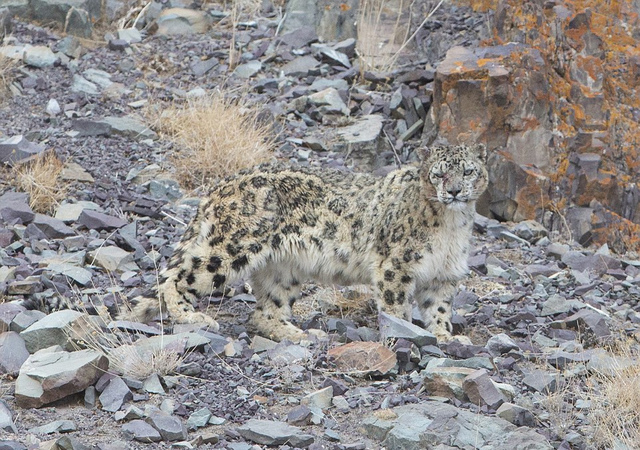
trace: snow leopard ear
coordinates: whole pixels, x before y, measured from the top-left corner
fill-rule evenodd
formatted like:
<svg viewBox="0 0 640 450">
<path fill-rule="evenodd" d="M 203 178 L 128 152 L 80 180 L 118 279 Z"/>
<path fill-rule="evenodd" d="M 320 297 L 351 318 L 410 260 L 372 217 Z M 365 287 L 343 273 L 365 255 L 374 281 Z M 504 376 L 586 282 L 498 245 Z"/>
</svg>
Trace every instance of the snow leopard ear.
<svg viewBox="0 0 640 450">
<path fill-rule="evenodd" d="M 487 159 L 487 153 L 486 146 L 483 144 L 475 144 L 475 145 L 471 147 L 471 151 L 484 163 L 486 163 Z"/>
</svg>

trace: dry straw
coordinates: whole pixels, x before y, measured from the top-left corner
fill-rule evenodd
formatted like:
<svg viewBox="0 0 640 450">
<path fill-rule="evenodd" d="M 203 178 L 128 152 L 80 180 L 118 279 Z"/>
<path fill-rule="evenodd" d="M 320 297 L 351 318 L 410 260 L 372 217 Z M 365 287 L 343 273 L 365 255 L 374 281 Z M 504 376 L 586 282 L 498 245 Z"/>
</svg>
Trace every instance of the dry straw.
<svg viewBox="0 0 640 450">
<path fill-rule="evenodd" d="M 271 157 L 275 139 L 271 125 L 260 122 L 257 110 L 249 107 L 241 100 L 228 99 L 221 92 L 206 97 L 189 100 L 182 104 L 161 105 L 161 109 L 156 109 L 157 105 L 150 110 L 155 122 L 155 127 L 164 137 L 175 144 L 175 152 L 170 158 L 175 167 L 178 180 L 185 188 L 192 189 L 212 184 L 216 180 L 236 172 L 240 169 L 252 166 L 265 161 Z"/>
<path fill-rule="evenodd" d="M 34 211 L 47 214 L 52 213 L 56 206 L 65 198 L 67 191 L 67 184 L 61 179 L 60 175 L 63 169 L 63 163 L 54 152 L 48 151 L 29 161 L 18 165 L 13 168 L 14 176 L 12 184 L 18 189 L 29 194 L 30 202 L 30 206 Z"/>
</svg>

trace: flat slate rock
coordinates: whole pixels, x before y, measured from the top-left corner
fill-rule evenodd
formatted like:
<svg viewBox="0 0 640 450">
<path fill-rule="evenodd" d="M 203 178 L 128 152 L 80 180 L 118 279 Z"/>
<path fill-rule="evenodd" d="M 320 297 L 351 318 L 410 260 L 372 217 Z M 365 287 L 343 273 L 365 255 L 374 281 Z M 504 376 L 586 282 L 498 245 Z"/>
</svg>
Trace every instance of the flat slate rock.
<svg viewBox="0 0 640 450">
<path fill-rule="evenodd" d="M 60 345 L 66 350 L 74 350 L 69 334 L 73 330 L 82 333 L 82 330 L 87 328 L 86 322 L 87 316 L 79 311 L 67 310 L 61 310 L 52 313 L 39 320 L 20 333 L 20 336 L 24 339 L 27 350 L 32 354 L 42 349 L 56 345 Z"/>
<path fill-rule="evenodd" d="M 300 428 L 282 422 L 267 420 L 250 419 L 245 424 L 235 429 L 241 436 L 258 444 L 271 446 L 288 444 L 294 447 L 306 448 L 314 442 L 314 436 L 308 434 L 304 434 Z"/>
<path fill-rule="evenodd" d="M 23 365 L 15 384 L 15 398 L 18 405 L 24 408 L 36 408 L 82 391 L 93 384 L 108 368 L 108 359 L 101 353 L 91 350 L 82 350 L 77 352 L 51 351 L 45 349 L 30 356 Z"/>
<path fill-rule="evenodd" d="M 530 429 L 520 428 L 498 417 L 482 416 L 482 419 L 475 413 L 436 401 L 427 401 L 422 403 L 402 406 L 374 414 L 363 421 L 364 428 L 369 436 L 381 442 L 388 449 L 419 450 L 426 448 L 424 443 L 429 443 L 429 448 L 435 448 L 441 445 L 451 448 L 483 448 L 495 450 L 510 450 L 524 448 L 531 450 L 549 450 L 553 448 L 543 436 Z"/>
</svg>

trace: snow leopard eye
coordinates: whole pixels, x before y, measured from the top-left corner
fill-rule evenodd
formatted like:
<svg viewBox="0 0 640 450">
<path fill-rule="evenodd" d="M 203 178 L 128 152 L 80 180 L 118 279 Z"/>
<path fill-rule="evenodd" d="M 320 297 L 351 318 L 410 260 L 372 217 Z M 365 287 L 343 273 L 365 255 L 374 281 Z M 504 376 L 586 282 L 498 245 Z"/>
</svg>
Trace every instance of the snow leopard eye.
<svg viewBox="0 0 640 450">
<path fill-rule="evenodd" d="M 464 173 L 463 171 L 464 176 L 469 176 L 474 173 L 474 168 L 472 167 L 467 167 L 466 169 L 465 167 Z"/>
</svg>

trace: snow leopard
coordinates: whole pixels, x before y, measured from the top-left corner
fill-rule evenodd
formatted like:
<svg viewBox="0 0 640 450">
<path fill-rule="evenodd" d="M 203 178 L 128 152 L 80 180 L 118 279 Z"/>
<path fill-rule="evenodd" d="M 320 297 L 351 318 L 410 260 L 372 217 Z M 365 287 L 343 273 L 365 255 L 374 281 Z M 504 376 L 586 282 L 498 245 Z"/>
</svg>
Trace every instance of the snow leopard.
<svg viewBox="0 0 640 450">
<path fill-rule="evenodd" d="M 157 286 L 135 300 L 127 318 L 148 322 L 162 311 L 177 323 L 204 323 L 217 330 L 219 325 L 212 317 L 193 308 L 198 300 L 222 289 L 234 280 L 249 279 L 257 301 L 250 322 L 259 333 L 273 339 L 300 341 L 306 334 L 292 322 L 292 306 L 299 297 L 303 283 L 312 280 L 318 283 L 343 285 L 364 284 L 372 286 L 378 310 L 406 320 L 412 319 L 412 303 L 416 304 L 426 328 L 442 341 L 451 339 L 452 302 L 459 282 L 468 274 L 467 259 L 470 251 L 476 202 L 487 186 L 486 149 L 482 144 L 470 145 L 447 145 L 418 149 L 420 162 L 391 171 L 383 177 L 324 168 L 299 167 L 270 163 L 222 181 L 201 202 L 197 213 L 178 244 Z"/>
</svg>

